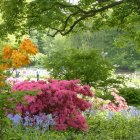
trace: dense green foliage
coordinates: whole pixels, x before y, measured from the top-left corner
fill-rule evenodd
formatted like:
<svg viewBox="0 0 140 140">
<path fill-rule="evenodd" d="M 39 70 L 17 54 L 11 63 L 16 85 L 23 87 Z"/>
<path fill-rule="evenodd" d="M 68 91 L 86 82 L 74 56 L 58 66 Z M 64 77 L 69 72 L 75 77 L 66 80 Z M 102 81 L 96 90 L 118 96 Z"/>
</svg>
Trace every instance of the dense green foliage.
<svg viewBox="0 0 140 140">
<path fill-rule="evenodd" d="M 119 94 L 126 99 L 127 103 L 129 104 L 127 105 L 140 106 L 140 89 L 132 88 L 123 88 L 119 90 Z"/>
<path fill-rule="evenodd" d="M 110 61 L 117 69 L 127 71 L 133 71 L 139 68 L 140 66 L 140 55 L 139 46 L 136 42 L 132 41 L 133 40 L 127 42 L 125 41 L 124 43 L 120 43 L 121 39 L 121 37 L 123 34 L 123 32 L 119 32 L 117 29 L 113 28 L 114 29 L 104 29 L 100 31 L 97 31 L 93 33 L 88 31 L 83 31 L 67 36 L 68 37 L 57 36 L 54 38 L 49 37 L 47 36 L 43 36 L 43 33 L 37 32 L 32 32 L 31 37 L 34 41 L 37 45 L 38 44 L 40 52 L 46 55 L 51 49 L 60 48 L 60 49 L 65 46 L 66 47 L 70 47 L 72 46 L 76 48 L 88 47 L 95 48 L 100 51 L 101 54 L 106 58 L 110 60 Z M 33 64 L 42 65 L 42 59 L 43 55 L 37 55 L 36 57 L 32 59 Z M 126 40 L 128 40 L 127 37 Z"/>
<path fill-rule="evenodd" d="M 131 31 L 135 30 L 136 26 L 132 26 L 135 22 L 135 24 L 139 23 L 140 12 L 139 10 L 140 0 L 118 0 L 120 1 L 112 0 L 79 0 L 77 4 L 71 3 L 65 0 L 52 0 L 54 1 L 49 0 L 45 1 L 45 0 L 39 1 L 41 0 L 21 0 L 23 1 L 15 0 L 10 0 L 6 1 L 2 0 L 0 2 L 1 23 L 0 24 L 1 32 L 1 37 L 10 34 L 14 33 L 18 36 L 22 34 L 29 34 L 33 30 L 39 30 L 43 31 L 49 35 L 54 36 L 59 33 L 65 35 L 69 33 L 74 30 L 77 31 L 84 29 L 95 30 L 101 27 L 107 26 L 111 27 L 115 26 Z M 137 35 L 135 33 L 135 38 Z M 136 42 L 138 39 L 136 37 Z"/>
<path fill-rule="evenodd" d="M 132 40 L 128 40 L 127 36 L 125 39 L 124 36 L 122 41 L 122 35 L 123 37 L 124 33 L 122 30 L 121 32 L 114 28 L 115 29 L 104 29 L 100 31 L 97 31 L 93 33 L 89 32 L 82 32 L 74 34 L 67 38 L 65 42 L 65 46 L 66 45 L 68 41 L 70 45 L 79 48 L 83 46 L 87 46 L 91 47 L 96 48 L 102 52 L 102 54 L 112 62 L 112 64 L 117 66 L 117 68 L 126 70 L 134 70 L 139 67 L 140 67 L 140 61 L 139 63 L 140 57 L 139 44 L 138 44 Z M 128 32 L 124 34 L 129 34 Z M 123 42 L 124 41 L 126 42 Z"/>
<path fill-rule="evenodd" d="M 83 83 L 92 84 L 92 82 L 94 83 L 98 81 L 102 81 L 106 80 L 111 73 L 112 67 L 109 62 L 102 57 L 95 49 L 91 48 L 80 48 L 80 49 L 72 47 L 71 48 L 67 47 L 59 49 L 60 48 L 50 52 L 48 55 L 48 56 L 44 61 L 47 69 L 51 71 L 51 75 L 55 78 L 62 79 L 80 79 Z"/>
<path fill-rule="evenodd" d="M 110 59 L 114 65 L 116 65 L 120 68 L 128 70 L 130 69 L 134 69 L 138 67 L 139 67 L 140 52 L 138 50 L 139 45 L 133 42 L 132 40 L 127 42 L 127 43 L 120 43 L 118 42 L 123 40 L 121 40 L 121 36 L 123 35 L 123 32 L 120 33 L 117 29 L 113 29 L 107 30 L 109 29 L 105 29 L 94 33 L 86 32 L 71 36 L 72 40 L 74 46 L 80 46 L 80 44 L 84 45 L 85 44 L 92 47 L 97 48 L 102 51 L 102 52 L 105 56 L 106 57 Z M 125 38 L 125 41 L 129 39 Z"/>
<path fill-rule="evenodd" d="M 109 139 L 116 140 L 139 140 L 140 138 L 139 132 L 140 130 L 140 120 L 139 118 L 135 118 L 127 119 L 126 118 L 119 115 L 117 115 L 110 120 L 106 119 L 107 118 L 103 115 L 98 115 L 93 117 L 88 118 L 88 121 L 90 125 L 89 132 L 87 133 L 85 133 L 81 131 L 70 130 L 62 132 L 58 131 L 50 130 L 46 132 L 42 132 L 38 130 L 36 130 L 32 128 L 24 128 L 20 126 L 17 126 L 7 127 L 4 129 L 5 133 L 3 140 L 12 139 L 10 140 L 15 140 L 19 139 L 28 140 L 34 139 L 35 140 L 47 140 L 45 139 L 52 140 L 82 140 L 83 138 L 86 140 L 111 140 Z"/>
</svg>

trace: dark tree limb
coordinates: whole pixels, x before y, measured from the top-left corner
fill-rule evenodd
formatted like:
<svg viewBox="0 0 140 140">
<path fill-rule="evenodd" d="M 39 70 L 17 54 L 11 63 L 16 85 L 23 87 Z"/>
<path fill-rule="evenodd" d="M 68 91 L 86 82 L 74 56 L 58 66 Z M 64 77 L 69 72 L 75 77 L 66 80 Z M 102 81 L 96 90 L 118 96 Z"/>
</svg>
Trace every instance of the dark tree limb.
<svg viewBox="0 0 140 140">
<path fill-rule="evenodd" d="M 95 11 L 95 9 L 87 11 L 83 11 L 83 9 L 81 12 L 81 9 L 77 8 L 77 5 L 76 8 L 77 9 L 79 10 L 77 11 L 76 12 L 69 15 L 66 19 L 64 25 L 65 26 L 61 29 L 54 28 L 50 27 L 52 29 L 56 31 L 55 33 L 51 35 L 52 34 L 47 34 L 53 37 L 59 33 L 62 35 L 66 35 L 70 33 L 79 22 L 86 19 L 90 17 L 94 17 L 96 14 L 104 11 L 119 5 L 123 3 L 125 1 L 121 0 L 123 1 L 117 1 L 108 5 L 105 6 L 99 9 L 96 9 Z M 72 18 L 74 16 L 75 16 L 80 13 L 81 14 L 80 18 L 79 18 L 73 22 L 73 24 L 68 28 L 70 29 L 66 30 L 68 23 L 71 17 Z M 71 7 L 75 7 L 75 5 L 69 5 L 70 8 Z M 67 7 L 68 5 L 64 5 L 64 4 L 61 6 L 65 6 Z M 59 3 L 60 5 L 62 4 L 60 3 Z"/>
</svg>

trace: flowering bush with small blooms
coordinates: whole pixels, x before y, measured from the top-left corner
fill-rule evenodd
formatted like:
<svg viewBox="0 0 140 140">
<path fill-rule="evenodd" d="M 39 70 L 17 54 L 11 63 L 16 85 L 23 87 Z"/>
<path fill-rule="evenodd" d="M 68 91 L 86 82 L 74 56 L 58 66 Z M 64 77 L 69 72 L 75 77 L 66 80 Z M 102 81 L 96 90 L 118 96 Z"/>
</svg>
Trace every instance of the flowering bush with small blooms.
<svg viewBox="0 0 140 140">
<path fill-rule="evenodd" d="M 82 87 L 79 83 L 81 82 L 78 80 L 69 80 L 71 81 L 63 80 L 60 81 L 56 80 L 49 80 L 48 82 L 42 81 L 36 81 L 38 82 L 33 81 L 29 82 L 30 81 L 25 81 L 18 84 L 15 84 L 12 89 L 13 92 L 20 91 L 24 91 L 28 90 L 33 91 L 37 91 L 37 94 L 34 96 L 28 95 L 24 96 L 24 100 L 26 100 L 28 104 L 29 105 L 24 105 L 21 103 L 18 104 L 16 108 L 23 115 L 21 116 L 25 116 L 26 112 L 29 112 L 31 116 L 36 115 L 40 113 L 45 113 L 52 114 L 52 116 L 55 122 L 55 124 L 54 128 L 57 130 L 66 130 L 69 126 L 72 127 L 76 129 L 80 129 L 86 131 L 88 130 L 88 126 L 84 117 L 81 112 L 91 107 L 91 104 L 87 101 L 82 98 L 82 96 L 89 96 L 89 97 L 93 96 L 93 93 L 88 85 L 83 85 Z"/>
<path fill-rule="evenodd" d="M 96 93 L 94 98 L 93 101 L 94 104 L 93 107 L 95 110 L 107 110 L 115 112 L 119 112 L 123 110 L 126 110 L 128 107 L 127 103 L 123 97 L 118 95 L 117 93 L 119 92 L 115 89 L 112 89 L 111 94 L 112 95 L 114 99 L 113 101 L 107 100 L 101 99 L 103 98 L 96 97 Z"/>
<path fill-rule="evenodd" d="M 38 51 L 37 47 L 32 42 L 30 39 L 24 39 L 21 43 L 18 49 L 13 49 L 12 46 L 8 45 L 4 46 L 4 47 L 0 53 L 0 87 L 3 87 L 5 84 L 6 75 L 5 75 L 4 71 L 9 69 L 12 68 L 20 68 L 22 66 L 28 65 L 30 63 L 29 56 L 30 55 L 35 55 Z"/>
<path fill-rule="evenodd" d="M 125 110 L 129 107 L 128 106 L 124 98 L 123 97 L 118 95 L 117 93 L 118 91 L 117 92 L 114 88 L 112 92 L 111 93 L 111 94 L 114 98 L 114 102 L 109 102 L 108 104 L 103 106 L 103 108 L 111 111 L 115 111 L 119 112 L 123 110 Z"/>
</svg>

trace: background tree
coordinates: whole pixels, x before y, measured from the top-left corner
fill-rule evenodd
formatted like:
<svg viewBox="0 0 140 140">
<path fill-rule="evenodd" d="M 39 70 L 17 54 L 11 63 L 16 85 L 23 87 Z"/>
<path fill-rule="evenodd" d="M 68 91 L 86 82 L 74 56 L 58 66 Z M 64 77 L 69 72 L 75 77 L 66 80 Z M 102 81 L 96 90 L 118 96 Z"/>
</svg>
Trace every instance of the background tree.
<svg viewBox="0 0 140 140">
<path fill-rule="evenodd" d="M 96 82 L 101 81 L 105 81 L 111 74 L 112 68 L 113 68 L 108 61 L 103 58 L 95 49 L 86 47 L 87 48 L 83 48 L 83 47 L 79 49 L 74 47 L 65 47 L 67 46 L 63 47 L 50 51 L 46 59 L 44 60 L 46 68 L 50 71 L 50 73 L 54 78 L 61 79 L 79 79 L 84 83 L 90 84 L 90 85 L 95 83 Z"/>
<path fill-rule="evenodd" d="M 113 65 L 117 65 L 119 69 L 130 70 L 134 70 L 138 68 L 139 68 L 140 64 L 139 62 L 140 58 L 140 52 L 138 46 L 138 45 L 135 41 L 131 39 L 126 37 L 127 38 L 121 37 L 125 34 L 124 33 L 122 30 L 121 32 L 119 31 L 115 28 L 110 28 L 112 29 L 103 29 L 99 31 L 93 32 L 95 33 L 89 32 L 91 31 L 77 33 L 72 35 L 68 37 L 67 38 L 64 45 L 67 45 L 68 41 L 70 45 L 75 47 L 78 48 L 82 47 L 87 46 L 98 49 L 103 56 L 107 58 L 111 61 Z"/>
<path fill-rule="evenodd" d="M 110 28 L 112 29 L 103 29 L 99 31 L 93 32 L 93 33 L 89 31 L 81 31 L 77 33 L 69 35 L 65 37 L 58 35 L 54 38 L 53 38 L 46 36 L 45 36 L 41 33 L 32 34 L 32 38 L 38 45 L 39 47 L 39 44 L 41 49 L 40 49 L 43 54 L 48 55 L 52 50 L 59 49 L 61 50 L 64 47 L 73 47 L 81 49 L 84 47 L 87 47 L 88 49 L 93 48 L 98 50 L 98 53 L 106 59 L 110 60 L 110 61 L 112 64 L 117 66 L 117 70 L 119 69 L 126 71 L 133 71 L 139 68 L 140 64 L 139 59 L 140 61 L 140 52 L 136 44 L 133 40 L 128 40 L 123 43 L 123 40 L 119 39 L 123 36 L 124 33 L 119 31 L 115 28 Z M 44 56 L 42 55 L 38 55 L 37 58 L 39 59 L 37 59 L 35 64 L 39 64 L 42 65 L 42 59 L 44 59 Z M 39 38 L 38 37 L 39 34 L 41 34 Z M 38 43 L 41 42 L 43 43 Z"/>
</svg>

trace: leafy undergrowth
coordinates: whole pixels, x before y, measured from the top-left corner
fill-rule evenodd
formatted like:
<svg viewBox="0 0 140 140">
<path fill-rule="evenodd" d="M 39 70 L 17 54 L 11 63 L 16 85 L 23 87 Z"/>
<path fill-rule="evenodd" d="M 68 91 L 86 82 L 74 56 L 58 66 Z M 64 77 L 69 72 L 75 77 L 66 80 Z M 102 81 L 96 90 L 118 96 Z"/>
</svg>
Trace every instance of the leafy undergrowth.
<svg viewBox="0 0 140 140">
<path fill-rule="evenodd" d="M 3 139 L 4 140 L 82 140 L 84 137 L 84 140 L 139 140 L 140 138 L 140 118 L 131 118 L 127 119 L 121 115 L 117 114 L 111 119 L 107 119 L 104 114 L 99 114 L 95 116 L 88 118 L 89 130 L 88 132 L 78 131 L 80 130 L 68 129 L 67 131 L 63 131 L 49 130 L 45 132 L 40 131 L 32 128 L 30 127 L 25 127 L 27 128 L 20 126 L 6 127 L 4 131 L 5 131 L 5 135 Z"/>
</svg>

